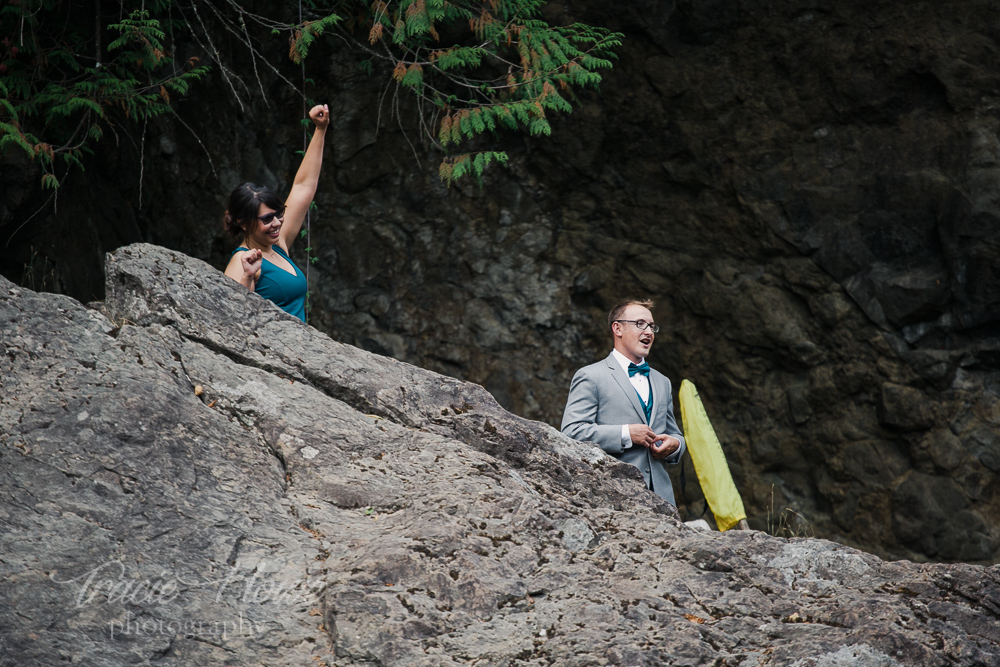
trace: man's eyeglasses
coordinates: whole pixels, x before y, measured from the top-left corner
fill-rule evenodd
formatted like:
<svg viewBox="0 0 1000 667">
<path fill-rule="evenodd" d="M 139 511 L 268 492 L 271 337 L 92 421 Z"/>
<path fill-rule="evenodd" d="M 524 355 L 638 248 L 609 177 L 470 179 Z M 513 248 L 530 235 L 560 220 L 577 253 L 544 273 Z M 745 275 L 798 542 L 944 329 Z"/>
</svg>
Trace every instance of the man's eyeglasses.
<svg viewBox="0 0 1000 667">
<path fill-rule="evenodd" d="M 651 322 L 647 322 L 644 320 L 613 320 L 616 322 L 625 322 L 632 323 L 641 331 L 646 329 L 650 329 L 654 334 L 659 332 L 660 328 L 659 326 Z"/>
<path fill-rule="evenodd" d="M 276 218 L 282 220 L 286 211 L 282 210 L 271 212 L 257 218 L 264 224 L 269 224 Z"/>
</svg>

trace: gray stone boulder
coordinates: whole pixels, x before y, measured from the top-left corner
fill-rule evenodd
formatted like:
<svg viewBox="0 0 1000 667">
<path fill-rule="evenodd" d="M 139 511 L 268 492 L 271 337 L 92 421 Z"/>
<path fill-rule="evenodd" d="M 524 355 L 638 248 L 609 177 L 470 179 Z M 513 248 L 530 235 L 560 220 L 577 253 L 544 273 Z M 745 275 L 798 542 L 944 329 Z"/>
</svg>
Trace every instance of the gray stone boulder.
<svg viewBox="0 0 1000 667">
<path fill-rule="evenodd" d="M 205 263 L 154 246 L 134 244 L 107 257 L 107 300 L 97 311 L 63 296 L 37 294 L 0 280 L 0 665 L 580 665 L 993 665 L 1000 662 L 1000 567 L 895 563 L 823 540 L 774 538 L 760 532 L 709 533 L 684 527 L 671 507 L 643 488 L 638 472 L 546 426 L 507 414 L 484 389 L 335 342 L 225 278 Z M 946 495 L 925 504 L 929 514 L 950 509 Z M 917 491 L 901 488 L 901 503 Z"/>
</svg>

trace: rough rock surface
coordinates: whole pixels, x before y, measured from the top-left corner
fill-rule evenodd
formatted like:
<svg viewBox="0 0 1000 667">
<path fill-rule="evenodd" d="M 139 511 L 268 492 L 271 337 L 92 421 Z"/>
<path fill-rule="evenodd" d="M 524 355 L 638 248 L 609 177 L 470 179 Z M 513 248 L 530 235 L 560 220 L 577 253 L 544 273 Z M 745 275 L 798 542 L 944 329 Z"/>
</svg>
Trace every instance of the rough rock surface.
<svg viewBox="0 0 1000 667">
<path fill-rule="evenodd" d="M 760 532 L 708 533 L 685 528 L 667 505 L 643 489 L 637 473 L 543 425 L 508 414 L 481 388 L 335 342 L 236 285 L 203 262 L 153 246 L 135 244 L 108 257 L 106 316 L 64 296 L 36 294 L 0 278 L 0 499 L 0 665 L 30 665 L 520 665 L 996 665 L 1000 659 L 1000 566 L 895 564 L 826 540 L 774 538 Z"/>
<path fill-rule="evenodd" d="M 558 22 L 591 21 L 626 33 L 622 54 L 597 93 L 584 93 L 574 114 L 553 119 L 552 139 L 510 140 L 511 167 L 491 173 L 484 189 L 441 187 L 434 167 L 439 156 L 420 142 L 409 102 L 382 96 L 386 72 L 369 78 L 344 51 L 316 50 L 307 65 L 312 98 L 329 100 L 334 120 L 313 225 L 312 323 L 337 340 L 483 385 L 506 409 L 557 425 L 572 372 L 609 351 L 601 321 L 612 302 L 625 295 L 652 296 L 663 328 L 651 362 L 673 379 L 694 380 L 723 442 L 754 527 L 810 532 L 884 556 L 1000 563 L 1000 200 L 1000 30 L 994 1 L 970 0 L 939 3 L 892 0 L 635 0 L 548 2 L 546 16 Z M 246 115 L 222 99 L 229 87 L 220 78 L 178 105 L 178 117 L 151 121 L 142 137 L 108 146 L 99 166 L 65 180 L 57 212 L 36 210 L 51 194 L 30 191 L 38 177 L 12 153 L 1 164 L 0 234 L 15 241 L 0 260 L 4 274 L 23 284 L 93 298 L 105 251 L 136 239 L 155 242 L 222 265 L 232 247 L 217 225 L 230 188 L 248 178 L 287 192 L 301 146 L 298 97 L 269 73 L 260 73 L 266 96 L 249 100 Z M 686 491 L 678 495 L 685 517 L 704 509 L 688 462 Z M 272 62 L 284 62 L 288 44 L 263 41 Z M 247 81 L 257 81 L 250 60 L 233 51 Z M 122 174 L 146 173 L 141 188 Z M 286 64 L 285 75 L 297 81 L 302 72 Z"/>
</svg>

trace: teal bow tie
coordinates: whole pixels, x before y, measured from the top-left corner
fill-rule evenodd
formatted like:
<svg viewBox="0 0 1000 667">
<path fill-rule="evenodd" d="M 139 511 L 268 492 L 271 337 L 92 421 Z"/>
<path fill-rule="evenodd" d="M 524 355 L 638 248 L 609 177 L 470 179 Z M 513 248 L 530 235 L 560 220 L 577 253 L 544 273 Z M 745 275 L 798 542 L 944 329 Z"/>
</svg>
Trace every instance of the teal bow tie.
<svg viewBox="0 0 1000 667">
<path fill-rule="evenodd" d="M 630 363 L 628 368 L 629 378 L 637 374 L 642 374 L 648 378 L 650 372 L 650 368 L 647 362 L 643 362 L 640 366 L 633 363 Z"/>
</svg>

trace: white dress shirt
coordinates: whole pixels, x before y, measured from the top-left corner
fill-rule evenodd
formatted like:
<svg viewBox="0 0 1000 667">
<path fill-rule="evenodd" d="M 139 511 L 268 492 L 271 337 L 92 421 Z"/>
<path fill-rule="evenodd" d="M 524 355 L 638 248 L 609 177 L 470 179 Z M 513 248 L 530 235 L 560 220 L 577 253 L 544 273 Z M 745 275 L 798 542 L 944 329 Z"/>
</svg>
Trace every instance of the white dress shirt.
<svg viewBox="0 0 1000 667">
<path fill-rule="evenodd" d="M 650 395 L 650 386 L 648 378 L 642 374 L 638 373 L 629 377 L 630 382 L 644 402 Z M 621 436 L 621 443 L 624 449 L 629 449 L 632 445 L 631 437 L 629 431 L 629 424 L 622 425 Z M 622 367 L 626 374 L 628 374 L 629 364 L 633 363 L 616 349 L 613 349 L 612 354 Z M 644 363 L 644 358 L 640 360 L 639 364 Z"/>
</svg>

